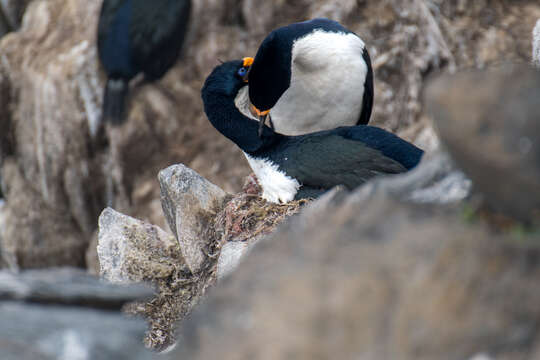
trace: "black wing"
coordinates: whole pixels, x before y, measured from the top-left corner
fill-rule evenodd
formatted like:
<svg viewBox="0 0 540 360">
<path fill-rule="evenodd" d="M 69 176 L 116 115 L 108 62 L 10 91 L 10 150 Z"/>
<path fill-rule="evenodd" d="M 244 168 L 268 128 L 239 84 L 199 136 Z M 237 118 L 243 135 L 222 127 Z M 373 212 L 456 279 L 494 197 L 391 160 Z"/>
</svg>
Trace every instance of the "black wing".
<svg viewBox="0 0 540 360">
<path fill-rule="evenodd" d="M 143 71 L 148 78 L 157 79 L 163 76 L 176 61 L 182 47 L 188 28 L 191 6 L 191 0 L 162 0 L 158 1 L 140 0 L 133 0 L 133 19 L 130 30 L 134 61 Z"/>
<path fill-rule="evenodd" d="M 118 9 L 126 0 L 104 0 L 101 8 L 98 26 L 98 47 L 101 48 L 107 36 L 112 24 L 114 20 Z"/>
<path fill-rule="evenodd" d="M 373 177 L 380 175 L 401 173 L 407 170 L 402 164 L 384 155 L 378 150 L 374 149 L 359 141 L 345 138 L 338 134 L 323 134 L 319 136 L 299 137 L 293 140 L 294 144 L 287 145 L 287 149 L 281 152 L 278 159 L 273 159 L 288 175 L 298 180 L 302 185 L 314 188 L 328 189 L 338 185 L 343 185 L 352 190 Z"/>
</svg>

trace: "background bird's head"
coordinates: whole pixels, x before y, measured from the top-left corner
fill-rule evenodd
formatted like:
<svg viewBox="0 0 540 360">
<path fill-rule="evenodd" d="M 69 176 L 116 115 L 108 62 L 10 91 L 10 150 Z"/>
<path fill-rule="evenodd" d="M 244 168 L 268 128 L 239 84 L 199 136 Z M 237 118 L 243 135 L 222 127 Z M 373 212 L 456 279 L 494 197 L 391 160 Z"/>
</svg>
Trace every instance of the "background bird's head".
<svg viewBox="0 0 540 360">
<path fill-rule="evenodd" d="M 276 104 L 281 96 L 290 87 L 291 69 L 292 44 L 294 40 L 292 33 L 288 33 L 281 29 L 277 29 L 267 36 L 260 46 L 254 60 L 249 76 L 249 95 L 252 105 L 260 112 L 267 112 Z"/>
<path fill-rule="evenodd" d="M 318 18 L 307 21 L 295 23 L 277 29 L 273 31 L 264 39 L 259 48 L 253 62 L 249 76 L 249 96 L 252 104 L 257 115 L 267 112 L 276 104 L 285 91 L 289 88 L 291 83 L 293 48 L 296 41 L 318 31 L 341 33 L 349 33 L 351 32 L 335 21 L 324 18 Z M 308 66 L 312 65 L 307 61 L 303 61 L 303 65 Z"/>
</svg>

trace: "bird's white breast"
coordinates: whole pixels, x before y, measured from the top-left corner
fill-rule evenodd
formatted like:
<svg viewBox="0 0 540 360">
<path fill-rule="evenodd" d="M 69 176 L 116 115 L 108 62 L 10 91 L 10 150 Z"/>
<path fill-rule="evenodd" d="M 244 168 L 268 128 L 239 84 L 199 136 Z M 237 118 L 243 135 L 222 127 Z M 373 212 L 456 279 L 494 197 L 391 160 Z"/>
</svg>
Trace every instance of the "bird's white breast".
<svg viewBox="0 0 540 360">
<path fill-rule="evenodd" d="M 278 132 L 289 135 L 296 135 L 343 126 L 356 124 L 361 113 L 365 82 L 368 69 L 362 55 L 365 46 L 362 40 L 354 34 L 333 33 L 317 30 L 294 42 L 292 51 L 291 74 L 291 82 L 290 86 L 271 110 L 271 116 L 275 127 Z"/>
<path fill-rule="evenodd" d="M 280 171 L 277 165 L 268 160 L 249 156 L 248 154 L 244 153 L 263 190 L 262 197 L 266 200 L 275 203 L 286 203 L 293 200 L 301 185 L 297 180 L 287 176 L 284 172 Z"/>
</svg>

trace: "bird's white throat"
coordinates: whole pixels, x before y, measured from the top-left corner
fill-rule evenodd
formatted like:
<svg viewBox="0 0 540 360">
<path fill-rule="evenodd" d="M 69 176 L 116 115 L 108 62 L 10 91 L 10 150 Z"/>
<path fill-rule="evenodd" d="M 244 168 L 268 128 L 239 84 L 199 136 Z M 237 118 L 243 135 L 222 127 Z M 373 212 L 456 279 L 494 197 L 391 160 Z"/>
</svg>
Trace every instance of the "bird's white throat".
<svg viewBox="0 0 540 360">
<path fill-rule="evenodd" d="M 280 170 L 276 164 L 266 159 L 252 157 L 248 154 L 244 153 L 252 169 L 257 177 L 259 183 L 263 190 L 262 197 L 266 200 L 275 203 L 286 203 L 293 200 L 301 185 L 296 179 L 290 177 Z"/>
<path fill-rule="evenodd" d="M 250 104 L 249 93 L 249 85 L 242 87 L 238 93 L 235 98 L 235 105 L 238 110 L 245 116 L 249 118 L 258 122 L 259 121 L 257 117 L 253 115 L 251 111 L 250 110 L 251 102 Z"/>
</svg>

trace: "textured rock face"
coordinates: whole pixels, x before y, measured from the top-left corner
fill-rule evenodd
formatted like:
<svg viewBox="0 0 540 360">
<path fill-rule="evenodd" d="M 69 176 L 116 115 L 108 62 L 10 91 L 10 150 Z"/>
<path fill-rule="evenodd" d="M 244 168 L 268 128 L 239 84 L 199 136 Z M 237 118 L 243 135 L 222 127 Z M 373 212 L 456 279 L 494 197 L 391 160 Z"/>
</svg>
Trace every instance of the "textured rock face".
<svg viewBox="0 0 540 360">
<path fill-rule="evenodd" d="M 447 146 L 459 166 L 470 176 L 478 191 L 485 195 L 485 201 L 495 209 L 515 218 L 525 221 L 531 220 L 540 213 L 540 123 L 537 118 L 540 113 L 540 73 L 524 65 L 523 67 L 510 67 L 484 72 L 467 72 L 451 77 L 442 77 L 427 88 L 427 102 L 435 121 L 443 143 Z M 470 96 L 470 92 L 475 93 L 474 97 Z"/>
<path fill-rule="evenodd" d="M 205 230 L 211 220 L 222 206 L 226 197 L 226 192 L 202 177 L 194 171 L 182 165 L 174 165 L 159 172 L 159 180 L 161 188 L 161 200 L 164 214 L 173 233 L 178 241 L 181 252 L 189 268 L 193 274 L 199 273 L 206 259 L 204 250 L 207 246 L 204 237 Z"/>
<path fill-rule="evenodd" d="M 64 216 L 49 208 L 35 188 L 35 182 L 26 180 L 15 163 L 10 159 L 3 163 L 3 179 L 9 186 L 4 189 L 6 197 L 18 199 L 17 206 L 10 206 L 6 203 L 0 210 L 1 225 L 0 230 L 0 244 L 2 256 L 9 267 L 13 269 L 24 268 L 38 268 L 54 266 L 58 264 L 63 264 L 73 266 L 84 266 L 84 250 L 87 246 L 84 238 L 80 236 L 79 228 L 73 222 L 66 222 Z"/>
<path fill-rule="evenodd" d="M 97 251 L 101 269 L 100 274 L 109 281 L 116 283 L 123 283 L 153 281 L 169 277 L 178 268 L 185 267 L 178 245 L 173 237 L 159 228 L 119 213 L 107 207 L 99 217 L 99 229 Z"/>
<path fill-rule="evenodd" d="M 57 304 L 78 306 L 83 305 L 87 307 L 98 308 L 118 311 L 127 302 L 149 298 L 153 295 L 153 291 L 148 287 L 140 285 L 116 286 L 102 281 L 98 278 L 87 274 L 81 270 L 70 268 L 56 268 L 45 270 L 30 270 L 17 275 L 7 271 L 0 271 L 0 301 L 21 300 L 44 304 Z"/>
<path fill-rule="evenodd" d="M 31 0 L 0 0 L 0 37 L 7 33 L 7 32 L 16 30 L 19 26 L 23 16 L 24 10 L 30 1 Z"/>
<path fill-rule="evenodd" d="M 532 51 L 532 61 L 535 66 L 540 67 L 540 19 L 539 19 L 536 24 L 535 28 L 533 30 Z"/>
<path fill-rule="evenodd" d="M 146 351 L 139 341 L 145 330 L 144 321 L 136 319 L 129 319 L 120 314 L 119 308 L 127 302 L 146 298 L 153 293 L 148 288 L 138 286 L 120 287 L 107 284 L 78 270 L 65 268 L 49 270 L 32 271 L 15 274 L 4 271 L 0 272 L 0 314 L 2 321 L 0 325 L 1 352 L 3 360 L 36 359 L 42 360 L 65 359 L 93 359 L 106 360 L 119 358 L 140 359 L 152 359 L 152 354 Z"/>
<path fill-rule="evenodd" d="M 540 343 L 540 334 L 535 324 L 539 317 L 540 288 L 537 281 L 540 271 L 537 248 L 517 245 L 492 233 L 483 226 L 463 223 L 454 211 L 439 212 L 430 206 L 408 205 L 395 201 L 382 191 L 376 191 L 361 200 L 338 192 L 319 202 L 257 245 L 235 273 L 215 288 L 203 306 L 181 325 L 177 356 L 181 358 L 206 359 L 219 350 L 221 359 L 311 359 L 316 358 L 337 359 L 360 358 L 369 359 L 469 359 L 478 354 L 488 354 L 497 359 L 532 359 L 530 346 Z M 516 307 L 516 298 L 523 300 Z"/>
</svg>

